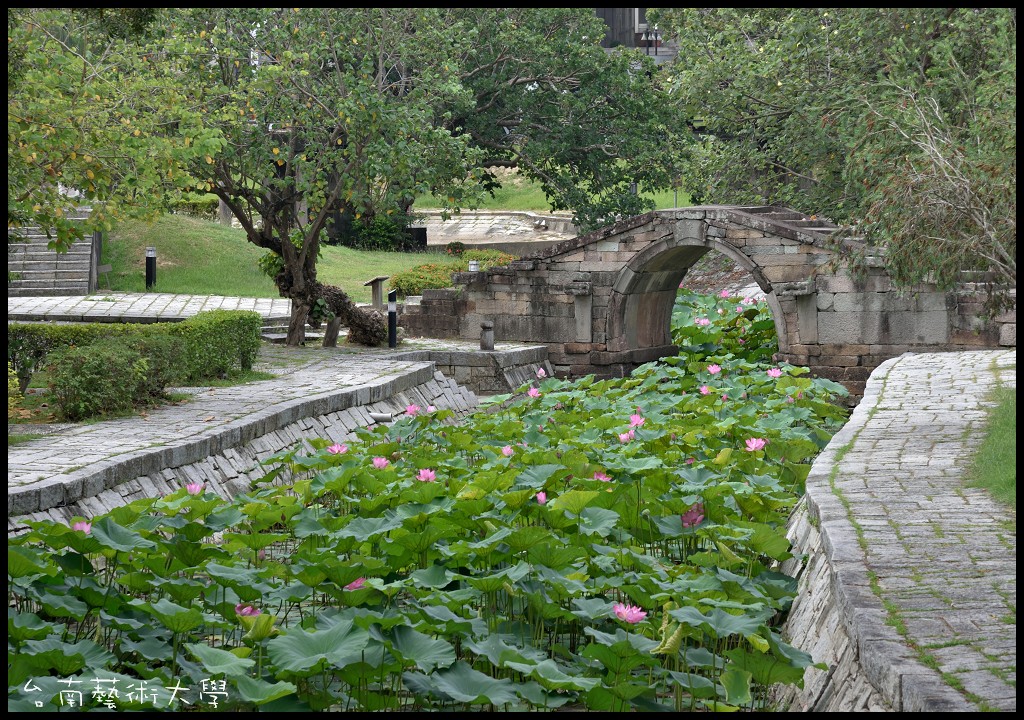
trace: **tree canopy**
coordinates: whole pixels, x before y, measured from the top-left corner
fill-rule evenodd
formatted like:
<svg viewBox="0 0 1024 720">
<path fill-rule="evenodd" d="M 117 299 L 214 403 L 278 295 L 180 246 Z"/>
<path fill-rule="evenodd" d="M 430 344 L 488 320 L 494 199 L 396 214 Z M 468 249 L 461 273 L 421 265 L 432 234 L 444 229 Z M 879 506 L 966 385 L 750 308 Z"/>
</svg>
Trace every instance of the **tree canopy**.
<svg viewBox="0 0 1024 720">
<path fill-rule="evenodd" d="M 1014 9 L 880 8 L 718 8 L 652 11 L 652 19 L 672 28 L 680 40 L 680 53 L 667 81 L 675 109 L 687 120 L 692 140 L 682 159 L 690 193 L 697 201 L 788 205 L 844 223 L 884 246 L 886 266 L 897 284 L 910 285 L 929 279 L 950 288 L 963 277 L 962 270 L 990 270 L 997 284 L 1015 287 L 1015 146 L 1016 30 Z M 993 309 L 1005 304 L 1007 294 L 993 294 Z"/>
</svg>

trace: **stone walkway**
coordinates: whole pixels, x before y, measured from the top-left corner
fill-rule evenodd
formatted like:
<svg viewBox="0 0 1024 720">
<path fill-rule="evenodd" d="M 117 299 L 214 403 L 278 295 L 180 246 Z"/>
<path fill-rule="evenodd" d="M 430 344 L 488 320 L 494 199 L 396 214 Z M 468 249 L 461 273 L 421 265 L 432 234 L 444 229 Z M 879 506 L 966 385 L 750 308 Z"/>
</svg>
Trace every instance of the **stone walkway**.
<svg viewBox="0 0 1024 720">
<path fill-rule="evenodd" d="M 880 683 L 894 683 L 897 695 L 917 695 L 915 706 L 928 710 L 1016 710 L 1016 545 L 1015 512 L 993 502 L 984 491 L 965 487 L 964 470 L 982 434 L 988 392 L 998 384 L 1015 388 L 1016 352 L 1011 350 L 908 355 L 885 362 L 872 374 L 863 399 L 847 424 L 816 461 L 808 481 L 808 498 L 816 507 L 833 565 L 842 570 L 841 600 L 857 613 L 856 633 L 874 655 L 868 658 Z M 82 427 L 52 443 L 39 441 L 8 449 L 9 515 L 12 496 L 28 484 L 50 485 L 74 468 L 102 462 L 152 443 L 173 442 L 185 436 L 200 437 L 226 419 L 236 419 L 268 404 L 323 393 L 327 388 L 385 380 L 421 363 L 406 363 L 381 356 L 355 352 L 296 366 L 276 379 L 239 387 L 202 391 L 193 402 L 154 411 L 147 416 Z M 173 313 L 190 313 L 216 306 L 258 310 L 265 318 L 287 313 L 286 301 L 111 293 L 91 298 L 9 298 L 9 319 L 166 319 Z"/>
<path fill-rule="evenodd" d="M 906 355 L 885 362 L 873 372 L 862 400 L 848 422 L 816 460 L 807 481 L 807 499 L 817 513 L 830 562 L 840 579 L 836 591 L 848 617 L 855 618 L 853 631 L 861 648 L 861 661 L 902 705 L 926 711 L 1013 711 L 1016 707 L 1016 512 L 995 502 L 986 491 L 965 486 L 965 470 L 983 434 L 989 392 L 999 385 L 1015 389 L 1016 351 L 1007 350 Z"/>
</svg>

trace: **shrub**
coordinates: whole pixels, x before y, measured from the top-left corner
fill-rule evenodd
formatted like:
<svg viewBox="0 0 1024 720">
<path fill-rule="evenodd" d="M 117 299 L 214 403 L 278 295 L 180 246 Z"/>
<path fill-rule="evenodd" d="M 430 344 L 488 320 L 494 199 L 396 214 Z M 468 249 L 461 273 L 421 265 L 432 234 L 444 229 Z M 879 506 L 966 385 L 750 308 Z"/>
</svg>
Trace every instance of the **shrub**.
<svg viewBox="0 0 1024 720">
<path fill-rule="evenodd" d="M 36 368 L 45 364 L 50 353 L 65 347 L 83 347 L 104 338 L 131 335 L 130 343 L 138 343 L 140 338 L 158 335 L 170 336 L 184 344 L 174 361 L 182 367 L 174 374 L 174 381 L 191 381 L 222 377 L 233 369 L 250 370 L 259 350 L 262 320 L 257 312 L 216 310 L 201 313 L 181 323 L 83 323 L 61 324 L 39 323 L 8 323 L 8 358 L 18 376 L 20 389 L 24 393 Z"/>
<path fill-rule="evenodd" d="M 186 193 L 173 203 L 173 212 L 203 219 L 216 219 L 219 205 L 218 197 L 214 194 L 200 193 Z"/>
<path fill-rule="evenodd" d="M 453 241 L 446 244 L 445 249 L 446 254 L 457 257 L 462 255 L 465 252 L 466 248 L 465 244 L 459 241 Z"/>
<path fill-rule="evenodd" d="M 128 348 L 120 339 L 106 338 L 84 347 L 69 347 L 50 353 L 47 369 L 51 401 L 59 418 L 71 421 L 77 421 L 96 416 L 124 413 L 131 410 L 144 398 L 148 399 L 147 386 L 148 362 L 138 351 Z"/>
<path fill-rule="evenodd" d="M 451 275 L 455 272 L 466 272 L 470 260 L 479 260 L 481 270 L 486 270 L 492 267 L 505 265 L 519 258 L 517 256 L 493 250 L 466 250 L 455 260 L 420 265 L 392 275 L 389 287 L 404 296 L 419 295 L 426 289 L 448 288 L 452 285 Z"/>
<path fill-rule="evenodd" d="M 13 367 L 13 365 L 9 360 L 8 365 L 8 407 L 9 415 L 20 407 L 23 396 L 20 386 L 18 377 Z"/>
<path fill-rule="evenodd" d="M 250 311 L 215 310 L 200 313 L 181 323 L 169 324 L 169 333 L 182 341 L 181 353 L 182 373 L 185 379 L 191 381 L 223 377 L 236 369 L 250 370 L 260 348 L 262 320 L 258 313 Z"/>
</svg>

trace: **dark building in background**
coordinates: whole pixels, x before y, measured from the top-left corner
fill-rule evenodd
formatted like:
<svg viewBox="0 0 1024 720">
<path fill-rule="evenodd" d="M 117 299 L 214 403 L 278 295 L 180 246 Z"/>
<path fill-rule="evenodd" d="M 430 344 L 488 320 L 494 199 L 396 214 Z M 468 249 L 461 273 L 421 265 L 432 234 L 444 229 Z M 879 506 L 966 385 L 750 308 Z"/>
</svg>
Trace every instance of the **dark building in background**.
<svg viewBox="0 0 1024 720">
<path fill-rule="evenodd" d="M 595 8 L 595 14 L 606 23 L 606 32 L 601 44 L 606 50 L 618 47 L 639 48 L 644 49 L 647 54 L 655 58 L 658 63 L 666 62 L 676 55 L 674 43 L 667 43 L 656 25 L 649 25 L 646 16 L 646 8 Z"/>
</svg>

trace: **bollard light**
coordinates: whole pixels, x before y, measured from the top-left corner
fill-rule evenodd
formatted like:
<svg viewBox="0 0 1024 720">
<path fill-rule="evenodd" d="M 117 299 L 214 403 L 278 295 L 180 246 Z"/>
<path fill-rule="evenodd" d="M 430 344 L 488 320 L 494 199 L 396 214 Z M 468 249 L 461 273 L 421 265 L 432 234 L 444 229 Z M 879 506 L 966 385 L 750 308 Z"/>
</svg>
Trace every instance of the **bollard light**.
<svg viewBox="0 0 1024 720">
<path fill-rule="evenodd" d="M 388 296 L 388 338 L 389 348 L 394 349 L 397 347 L 397 290 L 390 290 Z"/>
<path fill-rule="evenodd" d="M 146 263 L 145 267 L 146 277 L 146 287 L 147 291 L 153 288 L 156 282 L 156 247 L 146 247 Z"/>
<path fill-rule="evenodd" d="M 477 272 L 480 270 L 480 266 L 479 261 L 475 260 L 470 260 L 468 264 L 468 268 L 469 272 Z"/>
</svg>

